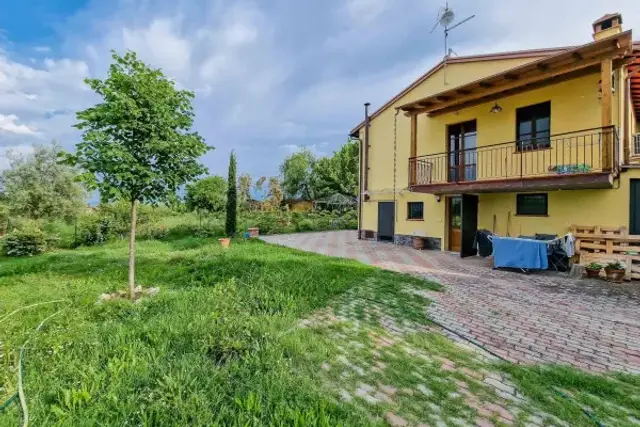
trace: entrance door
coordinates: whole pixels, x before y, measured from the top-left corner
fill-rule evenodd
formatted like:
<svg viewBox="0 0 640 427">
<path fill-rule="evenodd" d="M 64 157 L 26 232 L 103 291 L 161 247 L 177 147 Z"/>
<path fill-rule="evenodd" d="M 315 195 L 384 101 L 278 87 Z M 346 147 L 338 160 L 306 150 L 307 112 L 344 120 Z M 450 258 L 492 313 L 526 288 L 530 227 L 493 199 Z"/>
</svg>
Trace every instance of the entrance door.
<svg viewBox="0 0 640 427">
<path fill-rule="evenodd" d="M 460 251 L 461 257 L 473 256 L 477 254 L 477 250 L 472 247 L 476 236 L 478 221 L 478 195 L 463 194 L 461 198 L 462 223 L 461 228 L 461 249 Z"/>
<path fill-rule="evenodd" d="M 476 180 L 476 173 L 477 153 L 476 149 L 477 139 L 477 131 L 476 120 L 470 121 L 448 126 L 448 160 L 449 174 L 448 178 L 449 182 L 468 181 Z"/>
<path fill-rule="evenodd" d="M 631 184 L 630 191 L 630 223 L 629 230 L 630 234 L 635 235 L 640 235 L 640 180 L 636 179 L 632 179 L 630 183 Z"/>
<path fill-rule="evenodd" d="M 461 252 L 461 237 L 462 215 L 462 205 L 461 207 L 462 200 L 460 196 L 448 198 L 449 207 L 448 207 L 449 245 L 449 250 L 455 252 Z"/>
<path fill-rule="evenodd" d="M 393 241 L 394 235 L 395 210 L 395 206 L 394 202 L 378 202 L 378 240 Z"/>
</svg>

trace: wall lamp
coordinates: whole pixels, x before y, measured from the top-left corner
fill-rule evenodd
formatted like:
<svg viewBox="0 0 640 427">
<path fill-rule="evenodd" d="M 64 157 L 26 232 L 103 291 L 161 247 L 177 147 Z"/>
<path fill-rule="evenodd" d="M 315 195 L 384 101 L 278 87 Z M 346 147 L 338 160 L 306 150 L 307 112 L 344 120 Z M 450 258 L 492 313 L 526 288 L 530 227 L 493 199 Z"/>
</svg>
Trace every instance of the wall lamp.
<svg viewBox="0 0 640 427">
<path fill-rule="evenodd" d="M 490 110 L 490 113 L 494 114 L 499 113 L 503 111 L 503 109 L 496 101 L 494 105 Z"/>
</svg>

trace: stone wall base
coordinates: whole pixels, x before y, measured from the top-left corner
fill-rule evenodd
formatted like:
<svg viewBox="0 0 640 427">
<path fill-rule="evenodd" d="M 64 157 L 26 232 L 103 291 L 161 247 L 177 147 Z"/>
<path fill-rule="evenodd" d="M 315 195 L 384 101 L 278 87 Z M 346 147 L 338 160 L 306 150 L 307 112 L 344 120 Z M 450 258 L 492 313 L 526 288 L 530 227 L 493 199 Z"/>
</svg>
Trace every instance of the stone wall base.
<svg viewBox="0 0 640 427">
<path fill-rule="evenodd" d="M 377 240 L 377 232 L 376 232 L 372 230 L 360 230 L 360 233 L 359 238 L 363 240 Z"/>
<path fill-rule="evenodd" d="M 441 250 L 441 238 L 423 237 L 425 241 L 425 250 Z M 413 236 L 409 235 L 405 235 L 395 234 L 393 242 L 394 243 L 401 246 L 412 246 L 412 240 Z M 378 237 L 377 232 L 372 230 L 361 230 L 359 235 L 360 239 L 365 240 L 377 241 Z"/>
<path fill-rule="evenodd" d="M 426 237 L 420 236 L 424 239 L 425 243 L 424 250 L 441 250 L 441 239 L 439 238 Z M 394 243 L 399 245 L 406 246 L 413 246 L 413 236 L 409 235 L 398 235 L 397 233 L 394 237 Z"/>
</svg>

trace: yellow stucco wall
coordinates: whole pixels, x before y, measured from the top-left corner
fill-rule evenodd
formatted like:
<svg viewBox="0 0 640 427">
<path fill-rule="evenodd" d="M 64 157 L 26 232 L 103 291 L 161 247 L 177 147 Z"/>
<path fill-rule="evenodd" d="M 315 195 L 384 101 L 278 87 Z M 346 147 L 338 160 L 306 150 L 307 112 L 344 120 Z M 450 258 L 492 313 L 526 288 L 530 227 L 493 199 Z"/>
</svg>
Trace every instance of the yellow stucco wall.
<svg viewBox="0 0 640 427">
<path fill-rule="evenodd" d="M 620 177 L 620 187 L 615 189 L 599 190 L 568 190 L 548 192 L 548 217 L 516 216 L 516 193 L 502 193 L 480 194 L 479 199 L 478 227 L 492 231 L 498 234 L 514 236 L 523 235 L 532 235 L 536 233 L 556 234 L 561 235 L 569 231 L 570 225 L 596 225 L 616 227 L 629 227 L 630 203 L 630 179 L 640 179 L 640 169 L 632 169 L 622 173 Z M 494 214 L 496 219 L 494 228 Z"/>
<path fill-rule="evenodd" d="M 476 154 L 480 163 L 477 167 L 477 180 L 494 179 L 503 179 L 509 176 L 520 176 L 521 171 L 525 175 L 555 174 L 548 170 L 549 166 L 586 163 L 594 170 L 602 169 L 601 156 L 602 147 L 598 133 L 590 132 L 552 141 L 552 150 L 542 150 L 520 153 L 515 150 L 516 130 L 516 109 L 548 101 L 551 101 L 551 135 L 599 127 L 601 123 L 601 111 L 598 88 L 599 75 L 598 73 L 504 98 L 498 101 L 503 110 L 496 114 L 490 113 L 492 102 L 431 118 L 424 114 L 418 117 L 418 156 L 446 152 L 446 134 L 448 125 L 476 119 L 477 129 L 477 147 L 514 142 L 513 144 L 489 150 L 479 150 Z M 430 159 L 436 166 L 432 174 L 433 182 L 447 182 L 447 156 L 443 154 Z M 618 116 L 614 114 L 614 124 L 618 125 Z"/>
<path fill-rule="evenodd" d="M 418 234 L 442 239 L 442 249 L 446 249 L 446 219 L 445 214 L 446 198 L 427 194 L 408 192 L 408 161 L 410 154 L 410 119 L 401 113 L 396 116 L 394 107 L 515 66 L 528 60 L 519 60 L 455 64 L 447 69 L 449 85 L 445 86 L 441 70 L 374 119 L 370 127 L 369 182 L 370 200 L 362 204 L 362 230 L 377 230 L 377 201 L 394 201 L 393 187 L 397 188 L 395 233 L 402 235 Z M 426 114 L 418 115 L 418 155 L 446 152 L 446 133 L 447 125 L 476 119 L 479 147 L 516 140 L 516 109 L 551 100 L 551 133 L 556 134 L 601 126 L 601 109 L 598 89 L 599 73 L 590 75 L 500 99 L 501 113 L 493 114 L 489 112 L 493 102 L 483 104 L 456 112 L 430 118 Z M 549 192 L 549 217 L 516 217 L 516 193 L 479 194 L 479 228 L 493 229 L 493 216 L 496 216 L 496 233 L 507 234 L 507 221 L 509 217 L 509 235 L 541 233 L 563 234 L 571 224 L 621 226 L 629 226 L 629 178 L 640 178 L 640 171 L 633 170 L 621 174 L 619 190 L 578 190 Z M 409 201 L 422 201 L 424 205 L 424 221 L 408 221 L 406 209 Z M 620 90 L 615 91 L 613 103 L 613 122 L 619 128 L 623 123 Z M 532 156 L 547 155 L 555 150 L 545 150 L 545 154 L 537 152 L 526 155 Z M 394 150 L 394 130 L 397 144 Z M 394 181 L 394 157 L 395 161 L 395 186 Z"/>
<path fill-rule="evenodd" d="M 447 84 L 445 84 L 443 70 L 438 71 L 407 94 L 399 99 L 371 121 L 370 128 L 369 172 L 369 189 L 372 193 L 370 202 L 363 203 L 362 211 L 362 229 L 377 230 L 377 201 L 392 201 L 394 182 L 394 151 L 396 160 L 396 189 L 406 188 L 408 181 L 408 159 L 410 155 L 410 120 L 401 113 L 396 116 L 395 107 L 496 73 L 538 59 L 538 58 L 511 59 L 451 64 L 446 69 Z M 425 201 L 425 217 L 438 216 L 440 221 L 444 221 L 444 204 L 436 202 L 434 196 L 404 192 L 395 196 L 403 201 L 398 203 L 396 233 L 400 234 L 408 230 L 413 230 L 420 227 L 419 223 L 406 221 L 406 201 Z M 430 236 L 441 237 L 443 228 L 442 223 L 429 221 L 422 224 L 422 230 Z M 397 144 L 394 150 L 394 121 L 397 138 Z M 364 130 L 360 130 L 360 138 L 364 140 Z"/>
</svg>

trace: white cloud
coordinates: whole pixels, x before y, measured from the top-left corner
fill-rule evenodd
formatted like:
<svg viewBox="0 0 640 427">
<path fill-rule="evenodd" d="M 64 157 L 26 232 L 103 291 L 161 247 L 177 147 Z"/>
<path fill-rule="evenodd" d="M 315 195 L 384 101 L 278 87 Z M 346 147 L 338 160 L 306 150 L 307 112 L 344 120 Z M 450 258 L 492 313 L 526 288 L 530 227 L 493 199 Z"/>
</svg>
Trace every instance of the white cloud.
<svg viewBox="0 0 640 427">
<path fill-rule="evenodd" d="M 317 157 L 325 157 L 328 153 L 320 148 L 326 147 L 326 144 L 310 144 L 306 145 L 298 144 L 281 144 L 279 147 L 280 150 L 284 155 L 286 157 L 303 150 L 303 149 L 307 149 L 313 153 Z"/>
<path fill-rule="evenodd" d="M 204 158 L 215 174 L 225 170 L 230 149 L 237 149 L 241 169 L 266 175 L 274 173 L 282 157 L 305 146 L 317 153 L 329 153 L 343 143 L 349 129 L 360 121 L 365 100 L 379 106 L 436 63 L 442 55 L 442 33 L 427 34 L 442 3 L 425 0 L 328 0 L 320 5 L 315 2 L 276 2 L 210 0 L 197 2 L 183 0 L 116 1 L 112 3 L 94 2 L 62 27 L 62 45 L 27 46 L 24 51 L 41 53 L 33 63 L 0 47 L 0 113 L 3 117 L 16 116 L 11 125 L 38 131 L 44 139 L 58 138 L 68 147 L 79 139 L 73 126 L 76 112 L 97 101 L 82 81 L 87 76 L 104 77 L 110 62 L 110 49 L 134 49 L 140 58 L 178 81 L 179 86 L 195 91 L 196 128 L 217 149 Z M 450 3 L 460 18 L 475 12 L 478 17 L 451 33 L 451 46 L 461 55 L 589 42 L 591 22 L 606 12 L 618 10 L 624 14 L 625 28 L 640 28 L 640 4 L 631 0 L 612 0 L 605 11 L 595 0 L 557 2 L 540 0 L 534 3 L 457 0 Z M 20 144 L 14 132 L 2 132 L 2 143 Z M 523 26 L 524 19 L 537 25 Z"/>
<path fill-rule="evenodd" d="M 258 33 L 256 29 L 248 25 L 246 25 L 240 22 L 236 22 L 224 29 L 224 33 L 225 41 L 231 46 L 238 46 L 245 45 L 251 43 L 256 40 Z"/>
<path fill-rule="evenodd" d="M 189 70 L 191 55 L 191 46 L 190 41 L 183 37 L 180 33 L 178 23 L 174 20 L 164 18 L 162 19 L 155 19 L 146 27 L 132 29 L 126 28 L 122 28 L 122 41 L 124 48 L 139 52 L 142 59 L 152 61 L 155 65 L 165 70 L 171 75 L 177 78 L 183 77 Z"/>
<path fill-rule="evenodd" d="M 18 124 L 19 118 L 15 115 L 6 115 L 0 114 L 0 132 L 6 132 L 15 134 L 26 135 L 36 135 L 38 134 L 37 130 L 25 124 Z"/>
</svg>

